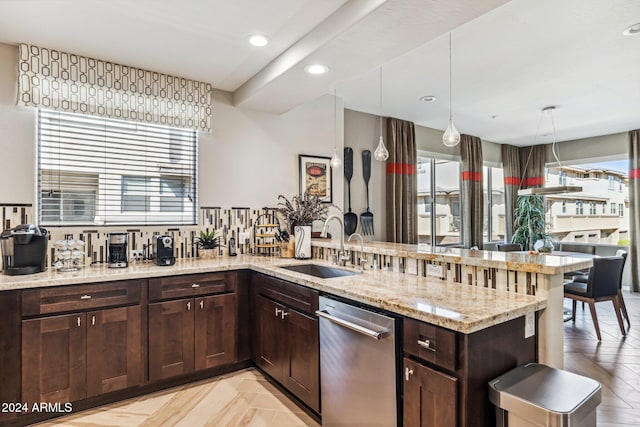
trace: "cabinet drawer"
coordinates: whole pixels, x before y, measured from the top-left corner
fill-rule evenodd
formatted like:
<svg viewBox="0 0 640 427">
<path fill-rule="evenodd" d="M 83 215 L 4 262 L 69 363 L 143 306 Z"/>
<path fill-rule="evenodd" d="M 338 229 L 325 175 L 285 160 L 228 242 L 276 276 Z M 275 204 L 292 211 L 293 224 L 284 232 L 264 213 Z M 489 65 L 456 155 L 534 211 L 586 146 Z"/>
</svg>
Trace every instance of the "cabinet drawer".
<svg viewBox="0 0 640 427">
<path fill-rule="evenodd" d="M 253 278 L 257 279 L 255 284 L 256 291 L 260 294 L 290 307 L 296 308 L 304 312 L 315 316 L 315 312 L 318 308 L 318 302 L 319 292 L 315 290 L 279 279 L 257 273 Z"/>
<path fill-rule="evenodd" d="M 225 272 L 221 273 L 208 273 L 156 278 L 149 279 L 149 299 L 152 301 L 196 296 L 229 292 L 234 292 L 236 289 L 236 273 L 232 272 Z"/>
<path fill-rule="evenodd" d="M 141 296 L 141 286 L 144 280 L 131 280 L 127 281 L 118 281 L 84 285 L 73 285 L 32 290 L 25 290 L 22 294 L 22 310 L 23 316 L 27 316 L 49 314 L 98 308 L 103 307 L 133 304 L 139 304 Z"/>
<path fill-rule="evenodd" d="M 456 333 L 452 331 L 433 325 L 418 321 L 413 319 L 404 318 L 404 351 L 419 358 L 453 371 L 456 369 Z"/>
</svg>

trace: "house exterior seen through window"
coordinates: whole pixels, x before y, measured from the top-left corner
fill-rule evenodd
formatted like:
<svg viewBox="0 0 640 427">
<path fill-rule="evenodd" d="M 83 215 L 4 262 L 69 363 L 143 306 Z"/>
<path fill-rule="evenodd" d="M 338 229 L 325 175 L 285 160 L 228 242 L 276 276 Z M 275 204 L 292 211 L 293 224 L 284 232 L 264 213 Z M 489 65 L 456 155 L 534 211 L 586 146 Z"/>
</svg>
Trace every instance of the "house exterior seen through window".
<svg viewBox="0 0 640 427">
<path fill-rule="evenodd" d="M 154 125 L 44 110 L 38 110 L 38 212 L 41 224 L 46 226 L 67 225 L 108 225 L 115 224 L 138 225 L 164 224 L 171 225 L 190 225 L 196 223 L 197 167 L 197 134 L 195 130 L 172 128 Z"/>
</svg>

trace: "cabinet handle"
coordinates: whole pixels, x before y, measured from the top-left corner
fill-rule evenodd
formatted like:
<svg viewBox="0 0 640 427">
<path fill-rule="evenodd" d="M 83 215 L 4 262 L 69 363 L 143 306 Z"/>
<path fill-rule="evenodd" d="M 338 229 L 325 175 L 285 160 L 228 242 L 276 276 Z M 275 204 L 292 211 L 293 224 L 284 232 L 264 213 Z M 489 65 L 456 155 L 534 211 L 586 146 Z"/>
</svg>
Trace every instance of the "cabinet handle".
<svg viewBox="0 0 640 427">
<path fill-rule="evenodd" d="M 287 315 L 288 317 L 289 313 L 284 311 L 285 310 L 281 310 L 281 319 L 284 320 Z"/>
<path fill-rule="evenodd" d="M 96 322 L 96 317 L 94 316 L 92 316 L 92 326 L 95 326 Z"/>
<path fill-rule="evenodd" d="M 415 372 L 407 367 L 405 369 L 405 380 L 408 381 L 409 381 L 411 375 Z"/>
<path fill-rule="evenodd" d="M 92 298 L 90 295 L 85 295 L 87 294 L 83 295 L 79 298 L 82 300 L 88 300 Z"/>
<path fill-rule="evenodd" d="M 202 299 L 200 302 L 200 308 L 203 309 L 204 307 L 204 302 Z"/>
<path fill-rule="evenodd" d="M 417 342 L 419 346 L 427 350 L 435 352 L 436 350 L 435 348 L 431 347 L 431 345 L 430 340 L 422 340 L 418 339 Z"/>
<path fill-rule="evenodd" d="M 79 317 L 77 317 L 77 326 L 80 327 L 81 325 L 81 318 Z"/>
<path fill-rule="evenodd" d="M 190 286 L 193 288 L 199 288 L 200 286 L 201 285 L 195 283 Z"/>
<path fill-rule="evenodd" d="M 279 316 L 281 311 L 284 311 L 276 307 L 275 310 L 275 316 L 277 317 Z"/>
<path fill-rule="evenodd" d="M 187 304 L 187 308 L 190 312 L 191 308 L 191 304 L 189 301 Z"/>
</svg>

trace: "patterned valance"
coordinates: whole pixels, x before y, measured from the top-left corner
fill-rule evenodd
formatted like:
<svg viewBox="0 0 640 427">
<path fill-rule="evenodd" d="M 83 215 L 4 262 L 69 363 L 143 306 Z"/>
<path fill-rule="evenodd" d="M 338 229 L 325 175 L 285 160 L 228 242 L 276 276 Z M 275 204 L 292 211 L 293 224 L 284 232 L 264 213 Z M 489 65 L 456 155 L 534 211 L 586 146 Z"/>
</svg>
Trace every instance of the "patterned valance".
<svg viewBox="0 0 640 427">
<path fill-rule="evenodd" d="M 87 114 L 118 119 L 137 121 L 162 125 L 211 131 L 212 124 L 211 111 L 212 86 L 208 83 L 172 76 L 59 51 L 25 44 L 19 44 L 18 105 Z"/>
</svg>

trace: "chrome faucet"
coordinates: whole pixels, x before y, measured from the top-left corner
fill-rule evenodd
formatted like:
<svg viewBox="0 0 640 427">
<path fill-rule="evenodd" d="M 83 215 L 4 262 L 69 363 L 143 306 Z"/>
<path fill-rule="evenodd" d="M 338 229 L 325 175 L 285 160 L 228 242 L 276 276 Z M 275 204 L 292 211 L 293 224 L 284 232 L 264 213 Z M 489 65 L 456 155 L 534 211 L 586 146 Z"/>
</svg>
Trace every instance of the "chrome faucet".
<svg viewBox="0 0 640 427">
<path fill-rule="evenodd" d="M 353 237 L 357 237 L 360 238 L 360 251 L 361 257 L 362 258 L 358 259 L 358 264 L 363 271 L 367 262 L 367 258 L 364 254 L 364 239 L 362 235 L 358 233 L 353 233 L 348 237 L 347 241 L 350 242 Z"/>
<path fill-rule="evenodd" d="M 321 237 L 327 237 L 327 232 L 328 224 L 330 220 L 334 219 L 338 221 L 340 225 L 340 249 L 337 254 L 334 263 L 344 266 L 346 265 L 346 262 L 349 258 L 345 250 L 344 245 L 344 225 L 343 220 L 340 216 L 336 215 L 330 215 L 325 221 L 321 233 Z"/>
</svg>

